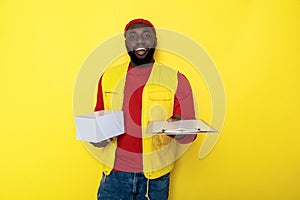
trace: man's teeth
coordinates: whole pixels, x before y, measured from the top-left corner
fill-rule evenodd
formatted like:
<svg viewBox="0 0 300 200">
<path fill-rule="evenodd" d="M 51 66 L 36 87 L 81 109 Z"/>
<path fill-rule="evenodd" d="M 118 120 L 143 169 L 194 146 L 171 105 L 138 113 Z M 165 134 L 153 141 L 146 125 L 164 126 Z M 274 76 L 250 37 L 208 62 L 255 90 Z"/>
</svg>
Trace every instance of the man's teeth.
<svg viewBox="0 0 300 200">
<path fill-rule="evenodd" d="M 139 47 L 141 48 L 137 48 L 136 51 L 140 51 L 141 50 L 146 51 L 146 48 L 145 48 Z"/>
</svg>

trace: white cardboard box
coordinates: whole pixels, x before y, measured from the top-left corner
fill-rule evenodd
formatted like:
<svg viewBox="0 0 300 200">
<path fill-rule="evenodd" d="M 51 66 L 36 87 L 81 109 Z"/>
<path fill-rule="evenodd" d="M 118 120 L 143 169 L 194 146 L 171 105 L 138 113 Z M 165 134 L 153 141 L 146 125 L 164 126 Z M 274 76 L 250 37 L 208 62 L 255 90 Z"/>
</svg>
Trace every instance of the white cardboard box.
<svg viewBox="0 0 300 200">
<path fill-rule="evenodd" d="M 94 112 L 84 115 L 79 116 L 75 116 L 76 133 L 76 137 L 79 141 L 80 140 L 91 142 L 99 142 L 119 135 L 124 133 L 124 122 L 123 113 L 122 111 L 108 110 L 101 110 L 103 111 Z"/>
</svg>

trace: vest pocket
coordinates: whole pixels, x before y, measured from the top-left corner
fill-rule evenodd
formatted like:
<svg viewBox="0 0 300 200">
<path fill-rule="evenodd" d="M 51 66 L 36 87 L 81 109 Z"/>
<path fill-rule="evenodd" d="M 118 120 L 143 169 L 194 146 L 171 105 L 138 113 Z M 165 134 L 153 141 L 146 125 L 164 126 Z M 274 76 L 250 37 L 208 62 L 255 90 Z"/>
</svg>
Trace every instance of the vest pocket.
<svg viewBox="0 0 300 200">
<path fill-rule="evenodd" d="M 146 93 L 148 101 L 148 105 L 147 106 L 149 109 L 147 115 L 149 116 L 149 120 L 151 121 L 156 120 L 165 120 L 171 116 L 173 111 L 173 106 L 174 96 L 172 92 L 170 90 L 162 88 L 157 90 L 152 90 Z"/>
<path fill-rule="evenodd" d="M 118 93 L 113 91 L 106 91 L 104 92 L 105 96 L 114 95 L 122 95 Z"/>
<path fill-rule="evenodd" d="M 173 100 L 173 95 L 171 91 L 166 89 L 164 90 L 162 90 L 152 91 L 148 93 L 149 99 L 149 100 L 154 101 L 169 101 Z"/>
<path fill-rule="evenodd" d="M 105 105 L 106 105 L 105 109 L 116 110 L 120 110 L 122 109 L 123 95 L 124 94 L 113 91 L 104 91 L 104 97 Z"/>
</svg>

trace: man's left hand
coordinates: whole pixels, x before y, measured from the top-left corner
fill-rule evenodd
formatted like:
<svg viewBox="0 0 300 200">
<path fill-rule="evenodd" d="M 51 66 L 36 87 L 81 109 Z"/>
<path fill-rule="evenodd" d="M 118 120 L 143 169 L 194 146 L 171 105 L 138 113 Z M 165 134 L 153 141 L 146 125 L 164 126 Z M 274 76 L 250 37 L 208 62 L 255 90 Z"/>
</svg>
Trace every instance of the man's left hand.
<svg viewBox="0 0 300 200">
<path fill-rule="evenodd" d="M 179 115 L 174 115 L 172 116 L 166 121 L 171 122 L 172 122 L 181 120 L 181 116 Z M 186 135 L 182 134 L 178 135 L 168 135 L 168 136 L 173 138 L 177 140 L 183 139 Z"/>
</svg>

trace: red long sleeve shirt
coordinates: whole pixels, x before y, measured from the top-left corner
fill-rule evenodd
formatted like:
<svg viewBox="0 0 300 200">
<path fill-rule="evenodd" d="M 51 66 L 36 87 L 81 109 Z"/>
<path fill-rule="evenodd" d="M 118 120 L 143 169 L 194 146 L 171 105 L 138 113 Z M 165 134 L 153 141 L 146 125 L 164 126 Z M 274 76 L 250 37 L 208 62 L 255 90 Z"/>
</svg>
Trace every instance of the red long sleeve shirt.
<svg viewBox="0 0 300 200">
<path fill-rule="evenodd" d="M 152 68 L 153 67 L 139 68 L 133 68 L 129 66 L 125 82 L 123 106 L 125 131 L 127 132 L 118 137 L 118 147 L 116 151 L 116 156 L 114 168 L 115 171 L 138 172 L 143 172 L 142 154 L 143 150 L 142 145 L 141 112 L 142 108 L 142 95 L 143 89 L 149 78 Z M 183 74 L 179 73 L 177 74 L 178 84 L 174 99 L 174 104 L 173 115 L 180 115 L 182 119 L 195 119 L 193 98 L 191 86 L 186 78 Z M 97 103 L 94 111 L 104 110 L 104 106 L 102 92 L 102 77 L 101 76 L 98 86 Z M 189 135 L 178 141 L 181 143 L 187 143 L 191 142 L 196 138 L 195 135 Z"/>
</svg>

